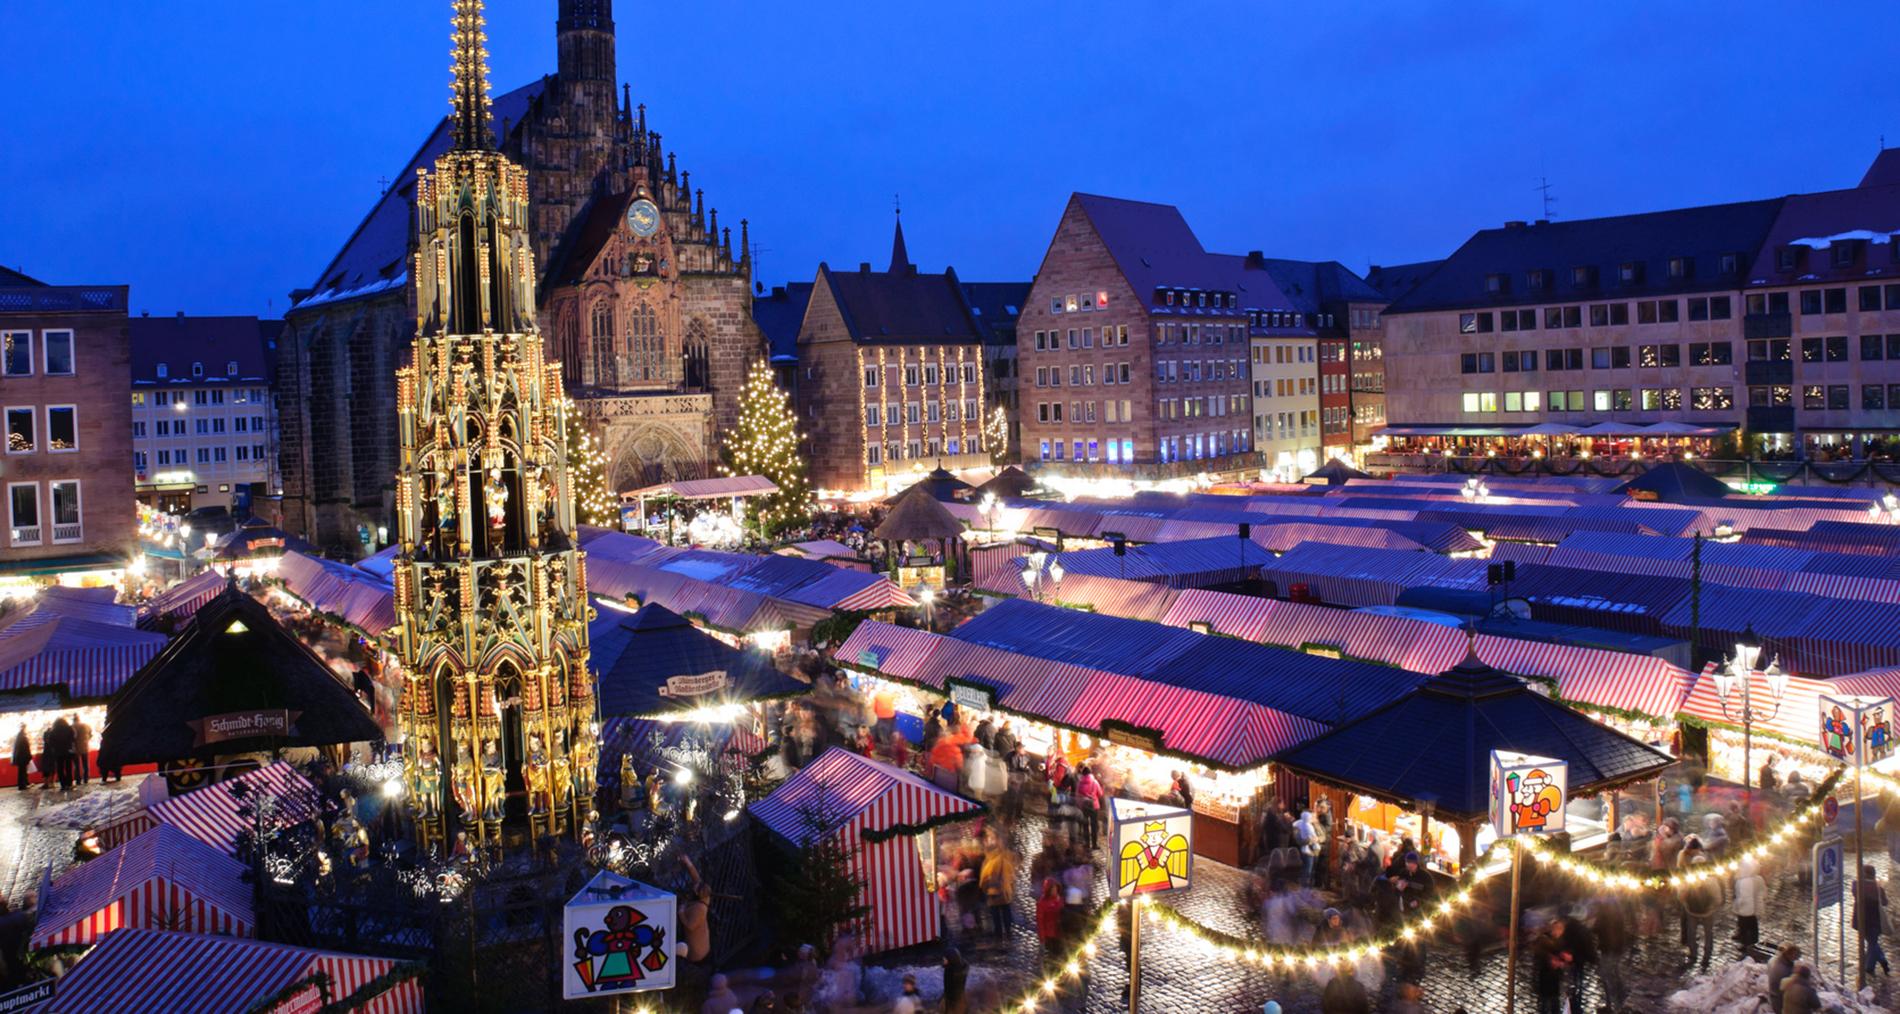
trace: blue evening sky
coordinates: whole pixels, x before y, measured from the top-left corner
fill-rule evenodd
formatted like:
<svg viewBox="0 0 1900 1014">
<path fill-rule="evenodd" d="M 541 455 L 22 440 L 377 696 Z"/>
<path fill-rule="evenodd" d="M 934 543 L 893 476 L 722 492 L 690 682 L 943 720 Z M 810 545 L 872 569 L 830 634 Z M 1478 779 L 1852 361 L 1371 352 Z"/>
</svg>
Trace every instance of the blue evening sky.
<svg viewBox="0 0 1900 1014">
<path fill-rule="evenodd" d="M 726 225 L 750 218 L 766 284 L 812 279 L 817 263 L 887 262 L 893 193 L 901 193 L 911 258 L 930 271 L 952 263 L 966 280 L 1027 279 L 1035 272 L 1068 194 L 1077 190 L 1177 204 L 1209 249 L 1340 261 L 1355 269 L 1445 256 L 1476 229 L 1540 216 L 1539 176 L 1550 177 L 1556 217 L 1571 219 L 1853 186 L 1886 136 L 1900 146 L 1891 53 L 1900 11 L 1894 3 L 1536 5 L 1519 2 L 1204 3 L 1068 2 L 849 3 L 619 2 L 619 73 Z M 1 3 L 0 263 L 54 283 L 131 283 L 133 311 L 281 315 L 290 289 L 310 285 L 447 107 L 449 6 L 446 0 L 102 0 Z M 555 0 L 489 0 L 491 82 L 499 93 L 555 69 Z"/>
</svg>

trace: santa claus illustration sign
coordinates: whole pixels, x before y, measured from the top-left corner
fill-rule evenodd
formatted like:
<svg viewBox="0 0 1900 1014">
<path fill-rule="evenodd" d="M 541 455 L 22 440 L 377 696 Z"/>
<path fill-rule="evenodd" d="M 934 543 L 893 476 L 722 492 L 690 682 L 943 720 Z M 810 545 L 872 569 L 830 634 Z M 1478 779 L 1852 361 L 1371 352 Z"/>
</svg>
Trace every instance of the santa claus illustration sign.
<svg viewBox="0 0 1900 1014">
<path fill-rule="evenodd" d="M 1554 834 L 1565 830 L 1565 805 L 1568 801 L 1567 763 L 1550 758 L 1495 750 L 1491 752 L 1490 811 L 1493 826 L 1499 837 Z"/>
</svg>

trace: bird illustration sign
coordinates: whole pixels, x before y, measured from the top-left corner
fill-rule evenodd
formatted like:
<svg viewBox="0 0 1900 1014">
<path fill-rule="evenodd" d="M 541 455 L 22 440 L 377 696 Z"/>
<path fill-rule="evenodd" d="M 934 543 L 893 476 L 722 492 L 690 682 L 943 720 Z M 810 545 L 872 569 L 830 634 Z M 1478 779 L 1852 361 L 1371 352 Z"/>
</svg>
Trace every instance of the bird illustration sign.
<svg viewBox="0 0 1900 1014">
<path fill-rule="evenodd" d="M 1820 695 L 1818 699 L 1820 714 L 1820 739 L 1824 752 L 1846 764 L 1864 766 L 1877 764 L 1892 756 L 1895 750 L 1895 701 L 1890 697 Z"/>
<path fill-rule="evenodd" d="M 677 896 L 603 870 L 564 906 L 564 948 L 559 953 L 564 999 L 576 999 L 671 988 L 676 984 L 678 959 L 676 955 Z"/>
<path fill-rule="evenodd" d="M 1567 763 L 1555 759 L 1511 752 L 1493 750 L 1491 754 L 1490 813 L 1495 832 L 1500 837 L 1555 834 L 1565 830 L 1565 806 L 1568 802 Z"/>
<path fill-rule="evenodd" d="M 1112 885 L 1117 899 L 1184 889 L 1191 887 L 1192 861 L 1193 813 L 1189 809 L 1139 801 L 1114 798 L 1109 800 L 1109 814 L 1113 829 Z"/>
</svg>

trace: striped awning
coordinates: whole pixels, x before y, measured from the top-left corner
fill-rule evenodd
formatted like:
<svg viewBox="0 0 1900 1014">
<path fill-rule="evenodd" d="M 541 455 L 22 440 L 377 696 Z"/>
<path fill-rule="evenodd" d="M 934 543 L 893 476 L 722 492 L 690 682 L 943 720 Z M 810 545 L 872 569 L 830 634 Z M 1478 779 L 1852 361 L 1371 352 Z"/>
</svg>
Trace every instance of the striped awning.
<svg viewBox="0 0 1900 1014">
<path fill-rule="evenodd" d="M 321 971 L 329 977 L 332 1002 L 350 996 L 396 967 L 396 960 L 342 954 L 206 934 L 130 928 L 109 933 L 60 980 L 56 999 L 33 1009 L 39 1014 L 249 1014 L 260 1001 Z M 419 980 L 409 978 L 353 1009 L 362 1014 L 424 1014 L 423 998 Z"/>
<path fill-rule="evenodd" d="M 197 609 L 221 593 L 229 583 L 224 575 L 214 570 L 206 570 L 155 595 L 140 611 L 142 625 L 148 625 L 168 614 L 176 618 L 181 626 Z"/>
<path fill-rule="evenodd" d="M 1102 729 L 1107 721 L 1160 732 L 1162 749 L 1209 760 L 1234 768 L 1247 768 L 1263 762 L 1275 753 L 1325 732 L 1324 725 L 1255 704 L 1121 675 L 1103 673 L 1090 680 L 1062 720 L 1072 727 Z"/>
<path fill-rule="evenodd" d="M 164 634 L 67 616 L 48 610 L 37 610 L 0 630 L 0 690 L 19 690 L 37 687 L 63 687 L 69 698 L 109 698 L 169 641 Z"/>
<path fill-rule="evenodd" d="M 142 928 L 251 937 L 255 923 L 251 891 L 242 879 L 248 869 L 244 864 L 172 826 L 160 824 L 91 861 L 69 869 L 43 895 L 29 947 L 90 943 L 117 928 Z"/>
<path fill-rule="evenodd" d="M 917 680 L 931 654 L 941 649 L 944 639 L 925 631 L 899 627 L 874 621 L 867 621 L 860 624 L 840 647 L 833 652 L 834 659 L 843 665 L 874 670 L 900 679 Z"/>
<path fill-rule="evenodd" d="M 286 824 L 295 824 L 317 816 L 317 795 L 315 786 L 296 771 L 289 762 L 280 761 L 217 784 L 208 785 L 142 809 L 99 831 L 104 847 L 114 848 L 158 824 L 169 824 L 228 855 L 235 855 L 240 837 L 250 825 L 238 812 L 240 801 L 229 791 L 233 782 L 242 782 L 251 790 L 276 798 L 279 817 Z"/>
<path fill-rule="evenodd" d="M 1474 645 L 1481 659 L 1494 667 L 1520 675 L 1550 677 L 1558 681 L 1558 693 L 1567 701 L 1633 712 L 1656 718 L 1670 718 L 1679 711 L 1695 680 L 1694 675 L 1662 659 L 1644 655 L 1491 636 L 1479 634 Z"/>
<path fill-rule="evenodd" d="M 865 883 L 864 901 L 871 909 L 866 932 L 870 951 L 882 951 L 937 939 L 941 931 L 937 898 L 924 880 L 916 841 L 902 834 L 876 841 L 864 839 L 866 832 L 878 835 L 979 814 L 982 806 L 893 766 L 834 747 L 780 785 L 769 796 L 750 805 L 751 815 L 780 836 L 799 845 L 809 840 L 815 831 L 806 814 L 821 810 L 824 824 L 852 850 L 852 866 Z"/>
</svg>

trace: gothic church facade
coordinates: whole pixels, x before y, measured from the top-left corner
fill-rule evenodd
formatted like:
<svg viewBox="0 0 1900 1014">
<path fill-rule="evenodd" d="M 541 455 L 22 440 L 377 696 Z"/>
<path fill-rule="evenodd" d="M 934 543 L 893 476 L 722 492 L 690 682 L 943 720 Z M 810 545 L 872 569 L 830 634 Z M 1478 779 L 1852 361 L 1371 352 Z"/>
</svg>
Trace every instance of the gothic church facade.
<svg viewBox="0 0 1900 1014">
<path fill-rule="evenodd" d="M 537 266 L 537 319 L 550 359 L 560 362 L 580 418 L 609 453 L 608 476 L 617 491 L 668 479 L 711 474 L 718 431 L 735 420 L 745 367 L 765 354 L 765 339 L 751 318 L 751 267 L 741 223 L 738 251 L 705 202 L 622 85 L 617 89 L 611 0 L 560 0 L 556 25 L 558 72 L 493 98 L 497 149 L 529 172 L 529 239 Z M 357 534 L 392 525 L 397 436 L 386 424 L 397 404 L 393 379 L 414 337 L 415 285 L 409 273 L 417 175 L 453 144 L 446 116 L 311 287 L 293 292 L 277 368 L 284 526 L 325 548 L 361 544 Z"/>
</svg>

